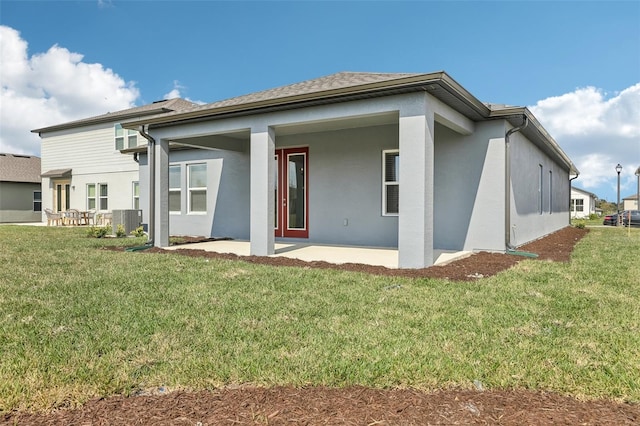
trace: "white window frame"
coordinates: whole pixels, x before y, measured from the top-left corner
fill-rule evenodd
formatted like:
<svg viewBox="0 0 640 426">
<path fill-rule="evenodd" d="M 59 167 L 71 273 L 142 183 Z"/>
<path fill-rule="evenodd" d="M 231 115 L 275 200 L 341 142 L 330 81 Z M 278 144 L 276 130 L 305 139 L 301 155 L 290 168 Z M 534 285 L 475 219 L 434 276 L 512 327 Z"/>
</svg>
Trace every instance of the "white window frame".
<svg viewBox="0 0 640 426">
<path fill-rule="evenodd" d="M 127 129 L 127 138 L 126 136 L 127 142 L 127 147 L 128 149 L 137 147 L 138 145 L 138 132 L 135 130 Z"/>
<path fill-rule="evenodd" d="M 41 212 L 42 210 L 42 192 L 41 190 L 39 191 L 33 191 L 33 211 L 36 212 Z M 36 208 L 36 203 L 39 203 L 39 209 Z"/>
<path fill-rule="evenodd" d="M 399 210 L 398 212 L 388 212 L 387 205 L 387 191 L 388 187 L 393 186 L 399 187 L 399 170 L 397 174 L 398 176 L 398 180 L 386 182 L 386 159 L 388 154 L 398 154 L 399 158 L 399 149 L 392 149 L 390 150 L 382 150 L 382 172 L 381 176 L 382 186 L 382 216 L 386 216 L 397 217 L 399 214 Z"/>
<path fill-rule="evenodd" d="M 578 198 L 579 199 L 575 199 L 575 205 L 574 203 L 575 212 L 584 212 L 584 199 Z"/>
<path fill-rule="evenodd" d="M 97 184 L 93 183 L 90 183 L 86 185 L 86 207 L 88 211 L 95 210 L 93 211 L 98 210 Z M 94 196 L 92 197 L 88 194 L 90 194 L 89 187 L 93 187 L 94 189 Z M 90 204 L 90 200 L 93 200 L 95 206 L 91 207 Z"/>
<path fill-rule="evenodd" d="M 549 214 L 553 214 L 553 174 L 551 170 L 549 170 L 549 178 L 548 189 L 549 195 L 548 193 L 549 210 Z"/>
<path fill-rule="evenodd" d="M 114 144 L 115 150 L 120 151 L 120 150 L 134 148 L 138 146 L 138 138 L 137 140 L 138 132 L 130 129 L 124 129 L 118 122 L 114 127 Z"/>
<path fill-rule="evenodd" d="M 177 187 L 171 187 L 171 179 L 169 179 L 169 193 L 176 193 L 179 195 L 180 205 L 180 210 L 171 210 L 171 203 L 169 203 L 169 213 L 174 215 L 182 213 L 182 175 L 182 168 L 181 164 L 173 164 L 169 165 L 169 171 L 172 168 L 177 168 L 179 171 L 178 176 L 179 174 L 179 183 Z M 170 171 L 169 173 L 170 176 Z"/>
<path fill-rule="evenodd" d="M 544 186 L 543 179 L 544 175 L 543 170 L 543 165 L 539 164 L 538 190 L 538 212 L 541 216 L 543 213 L 543 184 Z"/>
<path fill-rule="evenodd" d="M 106 183 L 98 183 L 97 186 L 97 191 L 96 195 L 97 201 L 97 210 L 102 211 L 107 211 L 109 210 L 108 205 L 108 184 Z M 102 193 L 102 187 L 106 188 L 107 195 L 103 196 Z M 105 208 L 102 207 L 102 201 L 105 200 L 105 204 L 106 204 Z"/>
<path fill-rule="evenodd" d="M 190 187 L 190 180 L 191 168 L 194 166 L 205 166 L 205 173 L 207 173 L 207 163 L 192 163 L 187 165 L 187 177 L 186 181 L 187 191 L 187 210 L 188 214 L 199 215 L 206 215 L 208 210 L 207 195 L 207 190 L 206 181 L 204 187 Z M 195 211 L 191 210 L 191 200 L 192 192 L 196 191 L 204 191 L 205 195 L 205 211 Z"/>
<path fill-rule="evenodd" d="M 118 122 L 114 127 L 114 146 L 117 151 L 121 150 L 125 148 L 125 130 Z"/>
<path fill-rule="evenodd" d="M 139 190 L 140 186 L 139 185 L 139 181 L 136 181 L 132 182 L 132 208 L 138 210 L 140 209 L 140 199 Z M 138 189 L 137 194 L 136 193 L 136 188 Z"/>
</svg>

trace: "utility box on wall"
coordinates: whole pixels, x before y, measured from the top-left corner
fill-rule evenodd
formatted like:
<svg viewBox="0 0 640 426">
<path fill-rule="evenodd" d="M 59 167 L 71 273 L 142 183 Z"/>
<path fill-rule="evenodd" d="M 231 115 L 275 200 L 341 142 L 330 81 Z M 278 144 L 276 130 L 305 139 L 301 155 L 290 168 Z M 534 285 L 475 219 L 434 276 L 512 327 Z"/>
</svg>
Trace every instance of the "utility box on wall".
<svg viewBox="0 0 640 426">
<path fill-rule="evenodd" d="M 119 224 L 122 224 L 125 230 L 126 235 L 129 235 L 132 231 L 141 226 L 142 218 L 142 210 L 113 210 L 112 227 L 114 234 L 117 229 Z"/>
</svg>

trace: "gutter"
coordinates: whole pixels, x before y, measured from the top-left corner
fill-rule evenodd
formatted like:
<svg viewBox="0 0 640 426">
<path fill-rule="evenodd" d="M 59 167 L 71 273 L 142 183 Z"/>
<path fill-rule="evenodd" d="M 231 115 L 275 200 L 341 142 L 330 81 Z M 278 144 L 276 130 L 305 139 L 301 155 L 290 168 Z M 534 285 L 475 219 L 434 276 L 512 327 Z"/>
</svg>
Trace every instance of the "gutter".
<svg viewBox="0 0 640 426">
<path fill-rule="evenodd" d="M 570 182 L 569 189 L 569 201 L 568 199 L 569 204 L 568 207 L 569 205 L 568 211 L 569 209 L 569 223 L 571 223 L 571 213 L 572 215 L 571 206 L 571 182 L 579 177 L 579 172 L 576 172 L 576 176 L 572 178 L 569 179 L 569 184 Z"/>
<path fill-rule="evenodd" d="M 148 231 L 148 238 L 147 245 L 153 245 L 155 236 L 155 161 L 155 139 L 148 134 L 145 129 L 144 125 L 137 129 L 141 136 L 148 140 L 147 150 L 147 154 L 149 166 L 149 208 Z"/>
<path fill-rule="evenodd" d="M 510 194 L 511 188 L 511 177 L 510 138 L 511 134 L 521 131 L 528 126 L 529 121 L 525 113 L 523 116 L 523 124 L 517 127 L 515 127 L 507 131 L 505 135 L 505 244 L 507 252 L 514 251 L 515 247 L 511 243 L 511 198 Z"/>
</svg>

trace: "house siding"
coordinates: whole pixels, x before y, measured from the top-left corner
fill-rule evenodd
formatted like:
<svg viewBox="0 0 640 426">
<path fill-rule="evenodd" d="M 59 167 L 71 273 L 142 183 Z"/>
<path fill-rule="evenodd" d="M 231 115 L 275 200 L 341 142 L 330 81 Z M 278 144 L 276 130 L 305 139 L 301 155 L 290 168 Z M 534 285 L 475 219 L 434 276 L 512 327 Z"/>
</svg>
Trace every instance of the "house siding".
<svg viewBox="0 0 640 426">
<path fill-rule="evenodd" d="M 114 123 L 106 123 L 101 125 L 87 126 L 81 129 L 73 129 L 42 134 L 42 172 L 58 169 L 72 169 L 70 201 L 70 208 L 82 210 L 87 209 L 87 184 L 107 183 L 108 187 L 108 212 L 117 209 L 131 209 L 133 205 L 133 190 L 132 183 L 138 180 L 138 164 L 133 160 L 133 156 L 122 154 L 115 149 L 114 134 Z M 49 178 L 42 178 L 42 185 L 43 208 L 54 208 L 53 194 L 54 180 Z M 138 144 L 142 141 L 138 136 Z M 46 219 L 43 211 L 42 218 Z"/>
<path fill-rule="evenodd" d="M 398 149 L 398 125 L 389 125 L 276 137 L 276 148 L 300 146 L 309 146 L 309 242 L 387 247 L 398 247 L 398 216 L 382 216 L 382 150 Z"/>
<path fill-rule="evenodd" d="M 570 183 L 568 177 L 568 170 L 561 167 L 520 133 L 516 133 L 511 136 L 511 153 L 512 169 L 511 183 L 511 245 L 519 246 L 548 234 L 552 233 L 569 225 Z M 542 214 L 538 206 L 538 191 L 540 166 L 542 166 L 543 181 L 542 190 Z M 553 179 L 552 186 L 552 207 L 550 213 L 549 204 L 548 181 L 549 171 L 552 172 Z"/>
<path fill-rule="evenodd" d="M 181 165 L 181 213 L 170 213 L 169 220 L 170 235 L 226 237 L 242 240 L 249 240 L 249 170 L 250 164 L 248 151 L 231 151 L 194 149 L 190 150 L 171 151 L 169 157 L 169 165 Z M 207 213 L 188 213 L 187 204 L 187 164 L 207 164 Z M 149 174 L 148 159 L 146 154 L 140 157 L 140 205 L 143 210 L 143 222 L 148 224 L 149 188 Z"/>
<path fill-rule="evenodd" d="M 41 187 L 40 183 L 6 182 L 0 182 L 0 193 L 3 195 L 0 198 L 0 223 L 23 222 L 41 222 L 41 211 L 33 212 L 34 191 L 40 191 Z"/>
<path fill-rule="evenodd" d="M 590 194 L 573 188 L 571 190 L 571 200 L 583 200 L 583 211 L 577 211 L 576 207 L 574 202 L 574 209 L 570 212 L 572 218 L 584 218 L 589 217 L 590 214 L 595 214 L 595 209 L 596 209 L 594 196 Z"/>
<path fill-rule="evenodd" d="M 482 123 L 476 123 L 476 131 L 471 135 L 461 135 L 441 125 L 435 127 L 435 146 L 434 247 L 438 249 L 451 250 L 480 250 L 501 251 L 505 249 L 504 226 L 504 123 L 500 121 Z"/>
</svg>

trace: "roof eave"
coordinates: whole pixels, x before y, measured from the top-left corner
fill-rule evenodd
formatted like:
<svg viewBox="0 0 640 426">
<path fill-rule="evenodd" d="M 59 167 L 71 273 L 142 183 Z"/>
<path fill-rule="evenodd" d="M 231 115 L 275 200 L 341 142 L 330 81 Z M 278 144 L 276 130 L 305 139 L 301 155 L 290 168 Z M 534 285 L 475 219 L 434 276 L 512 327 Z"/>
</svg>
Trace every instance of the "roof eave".
<svg viewBox="0 0 640 426">
<path fill-rule="evenodd" d="M 447 74 L 443 71 L 360 85 L 284 97 L 269 99 L 214 108 L 203 107 L 199 109 L 185 112 L 175 112 L 148 117 L 144 119 L 134 120 L 122 123 L 123 128 L 136 129 L 143 125 L 158 125 L 188 121 L 230 114 L 248 114 L 275 107 L 300 106 L 309 103 L 321 101 L 346 100 L 352 97 L 380 94 L 381 96 L 390 91 L 402 89 L 412 89 L 419 90 L 433 84 L 438 84 L 465 102 L 483 116 L 488 116 L 489 109 Z"/>
<path fill-rule="evenodd" d="M 154 116 L 164 114 L 174 110 L 163 107 L 156 109 L 128 114 L 119 115 L 115 112 L 112 116 L 107 115 L 103 115 L 93 118 L 83 119 L 56 125 L 31 130 L 31 133 L 35 133 L 39 134 L 71 129 L 81 127 L 112 122 L 118 122 L 144 116 Z"/>
<path fill-rule="evenodd" d="M 513 121 L 519 119 L 521 120 L 523 116 L 526 116 L 529 122 L 528 127 L 535 130 L 540 141 L 556 155 L 558 159 L 562 161 L 568 168 L 570 174 L 578 175 L 579 171 L 575 165 L 555 140 L 546 130 L 528 108 L 524 107 L 508 107 L 495 110 L 491 110 L 490 118 L 497 119 L 502 119 L 509 120 L 514 125 L 519 125 L 522 123 Z"/>
</svg>

